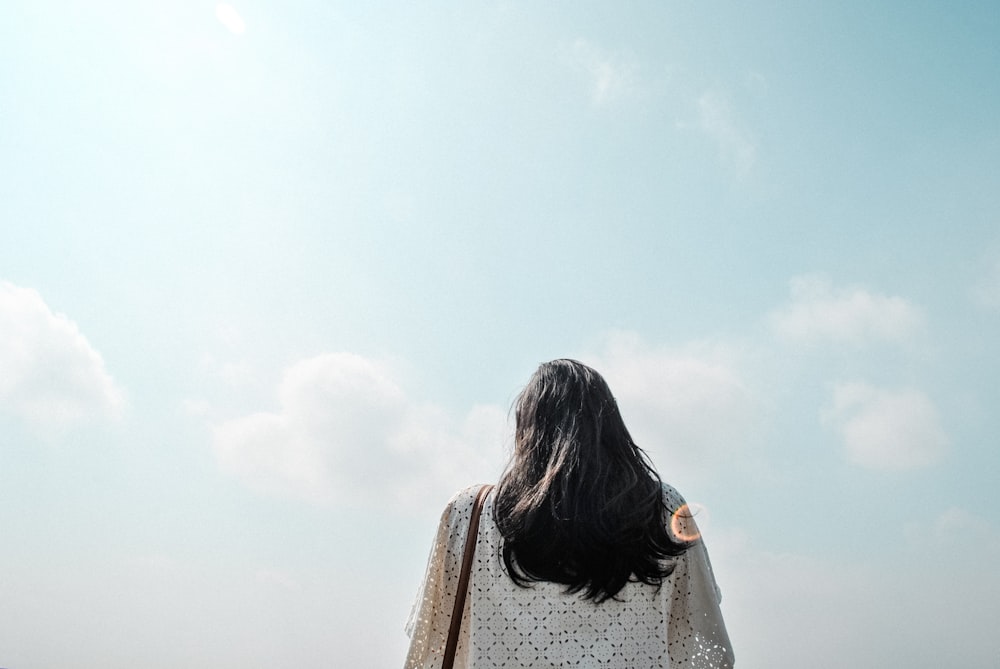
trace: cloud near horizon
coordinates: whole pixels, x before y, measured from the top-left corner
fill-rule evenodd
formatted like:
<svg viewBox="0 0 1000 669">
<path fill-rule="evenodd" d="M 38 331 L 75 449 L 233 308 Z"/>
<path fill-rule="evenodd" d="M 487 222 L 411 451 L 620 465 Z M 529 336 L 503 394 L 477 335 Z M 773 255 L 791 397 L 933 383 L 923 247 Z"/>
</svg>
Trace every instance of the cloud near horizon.
<svg viewBox="0 0 1000 669">
<path fill-rule="evenodd" d="M 438 503 L 429 492 L 458 489 L 479 480 L 493 480 L 501 460 L 506 413 L 498 407 L 478 405 L 457 420 L 441 408 L 413 401 L 405 392 L 386 363 L 339 351 L 301 360 L 286 369 L 276 391 L 279 407 L 276 411 L 253 413 L 213 425 L 213 448 L 221 468 L 258 492 L 294 497 L 318 504 L 383 503 L 417 507 L 427 502 Z"/>
<path fill-rule="evenodd" d="M 124 393 L 108 372 L 102 357 L 81 332 L 76 324 L 65 315 L 53 313 L 37 291 L 0 281 L 0 409 L 21 418 L 34 428 L 43 431 L 63 429 L 89 421 L 119 419 L 125 404 Z"/>
<path fill-rule="evenodd" d="M 313 503 L 332 505 L 386 499 L 413 507 L 479 481 L 496 480 L 511 440 L 506 409 L 493 405 L 475 406 L 458 415 L 430 403 L 418 403 L 410 398 L 387 363 L 340 351 L 302 360 L 288 367 L 276 389 L 277 408 L 214 422 L 212 444 L 220 468 L 259 493 L 294 497 Z M 646 347 L 634 336 L 619 332 L 590 363 L 603 373 L 617 396 L 629 429 L 643 447 L 664 464 L 696 473 L 719 464 L 744 446 L 758 419 L 758 409 L 734 367 L 720 354 L 706 351 L 674 352 Z"/>
<path fill-rule="evenodd" d="M 821 422 L 840 434 L 849 461 L 865 468 L 887 470 L 902 470 L 926 467 L 941 460 L 949 448 L 949 438 L 942 427 L 936 407 L 923 392 L 910 388 L 891 390 L 874 387 L 865 383 L 857 382 L 836 385 L 831 402 L 821 413 Z"/>
<path fill-rule="evenodd" d="M 901 297 L 880 295 L 859 287 L 836 289 L 828 278 L 820 275 L 806 275 L 793 278 L 790 282 L 791 303 L 770 313 L 768 318 L 772 331 L 781 339 L 797 343 L 833 342 L 860 347 L 873 342 L 888 342 L 901 343 L 909 340 L 924 326 L 924 317 L 921 310 Z"/>
</svg>

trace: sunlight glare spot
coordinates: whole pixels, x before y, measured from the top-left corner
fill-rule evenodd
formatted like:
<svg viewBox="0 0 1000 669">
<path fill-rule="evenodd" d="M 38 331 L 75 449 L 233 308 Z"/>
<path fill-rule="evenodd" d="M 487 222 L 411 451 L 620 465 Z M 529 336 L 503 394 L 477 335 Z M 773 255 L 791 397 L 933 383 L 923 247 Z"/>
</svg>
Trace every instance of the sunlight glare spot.
<svg viewBox="0 0 1000 669">
<path fill-rule="evenodd" d="M 704 511 L 704 507 L 698 504 L 693 505 L 685 504 L 675 510 L 671 517 L 670 528 L 672 533 L 680 540 L 686 542 L 694 542 L 700 538 L 700 532 L 694 520 L 694 516 Z"/>
<path fill-rule="evenodd" d="M 227 3 L 219 3 L 216 7 L 215 13 L 219 21 L 229 30 L 235 34 L 242 34 L 245 30 L 245 22 L 234 7 Z"/>
</svg>

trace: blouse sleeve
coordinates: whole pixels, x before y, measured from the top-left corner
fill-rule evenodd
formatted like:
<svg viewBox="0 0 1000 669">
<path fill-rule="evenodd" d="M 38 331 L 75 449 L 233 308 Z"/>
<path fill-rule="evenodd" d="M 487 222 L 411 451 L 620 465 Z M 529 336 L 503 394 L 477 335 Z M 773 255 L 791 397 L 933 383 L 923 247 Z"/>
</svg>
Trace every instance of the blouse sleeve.
<svg viewBox="0 0 1000 669">
<path fill-rule="evenodd" d="M 672 669 L 731 669 L 734 665 L 734 655 L 720 608 L 721 592 L 716 582 L 707 551 L 693 518 L 687 516 L 683 521 L 683 532 L 685 537 L 698 538 L 678 560 L 672 576 L 673 590 L 668 622 L 668 645 Z"/>
<path fill-rule="evenodd" d="M 419 589 L 405 628 L 411 640 L 404 669 L 427 669 L 440 667 L 447 639 L 456 592 L 469 516 L 479 485 L 459 492 L 450 500 L 441 517 L 423 581 Z M 467 637 L 468 623 L 468 602 L 462 624 L 463 637 Z M 459 653 L 461 657 L 464 644 L 460 638 Z"/>
</svg>

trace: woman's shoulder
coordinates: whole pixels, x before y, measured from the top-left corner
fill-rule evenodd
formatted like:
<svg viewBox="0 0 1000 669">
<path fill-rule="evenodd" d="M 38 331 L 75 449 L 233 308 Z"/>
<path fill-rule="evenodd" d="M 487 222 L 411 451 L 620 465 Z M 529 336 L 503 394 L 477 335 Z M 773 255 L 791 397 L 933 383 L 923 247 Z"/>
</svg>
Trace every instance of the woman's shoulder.
<svg viewBox="0 0 1000 669">
<path fill-rule="evenodd" d="M 452 496 L 447 505 L 447 509 L 467 507 L 471 508 L 479 492 L 486 484 L 481 483 L 470 486 L 458 491 Z"/>
<path fill-rule="evenodd" d="M 669 517 L 669 525 L 671 533 L 680 541 L 693 544 L 700 541 L 701 534 L 695 519 L 695 512 L 690 508 L 682 495 L 671 485 L 663 483 L 663 498 Z"/>
<path fill-rule="evenodd" d="M 485 484 L 476 484 L 456 492 L 449 500 L 442 514 L 442 520 L 447 520 L 450 524 L 454 524 L 468 521 L 477 496 Z"/>
<path fill-rule="evenodd" d="M 661 482 L 662 486 L 662 492 L 664 504 L 671 513 L 686 505 L 686 501 L 679 491 L 671 485 L 665 482 Z"/>
</svg>

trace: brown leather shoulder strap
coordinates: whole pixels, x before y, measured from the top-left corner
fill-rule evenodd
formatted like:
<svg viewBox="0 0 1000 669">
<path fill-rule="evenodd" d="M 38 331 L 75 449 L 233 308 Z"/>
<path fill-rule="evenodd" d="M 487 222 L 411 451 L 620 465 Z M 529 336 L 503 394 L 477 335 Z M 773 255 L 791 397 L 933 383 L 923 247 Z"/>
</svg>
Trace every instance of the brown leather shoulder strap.
<svg viewBox="0 0 1000 669">
<path fill-rule="evenodd" d="M 470 524 L 465 544 L 462 567 L 459 579 L 442 666 L 442 669 L 449 669 L 453 667 L 468 587 L 478 534 L 479 522 L 486 496 L 494 486 L 485 484 L 479 491 L 474 503 L 470 519 Z"/>
</svg>

